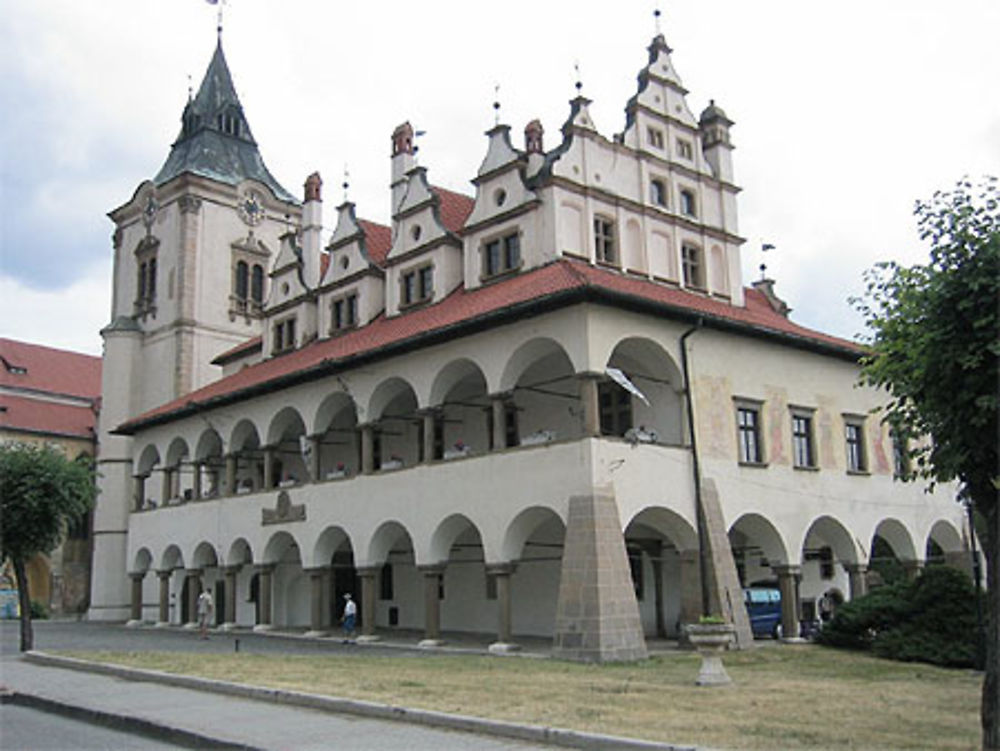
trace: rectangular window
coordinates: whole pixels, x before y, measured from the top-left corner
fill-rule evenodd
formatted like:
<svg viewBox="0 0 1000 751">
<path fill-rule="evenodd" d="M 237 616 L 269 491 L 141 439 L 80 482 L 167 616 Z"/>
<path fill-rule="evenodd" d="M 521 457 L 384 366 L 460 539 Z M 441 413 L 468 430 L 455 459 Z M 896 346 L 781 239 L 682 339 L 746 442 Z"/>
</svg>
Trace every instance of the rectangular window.
<svg viewBox="0 0 1000 751">
<path fill-rule="evenodd" d="M 845 433 L 847 468 L 848 472 L 855 472 L 862 473 L 867 471 L 866 458 L 864 447 L 864 439 L 863 422 L 856 420 L 845 421 Z"/>
<path fill-rule="evenodd" d="M 613 381 L 604 381 L 598 384 L 598 393 L 601 435 L 624 436 L 627 431 L 632 428 L 632 412 L 631 395 L 623 388 Z"/>
<path fill-rule="evenodd" d="M 655 148 L 662 149 L 664 145 L 663 131 L 653 127 L 647 127 L 647 142 Z"/>
<path fill-rule="evenodd" d="M 795 412 L 792 416 L 792 433 L 794 466 L 800 468 L 815 468 L 813 440 L 812 415 Z"/>
<path fill-rule="evenodd" d="M 406 306 L 427 301 L 433 297 L 433 265 L 428 265 L 406 272 L 401 277 L 401 305 Z"/>
<path fill-rule="evenodd" d="M 394 593 L 393 570 L 392 564 L 387 562 L 382 567 L 380 573 L 380 600 L 386 601 L 394 599 Z"/>
<path fill-rule="evenodd" d="M 705 289 L 704 274 L 704 265 L 702 261 L 701 249 L 696 246 L 685 243 L 682 246 L 682 266 L 684 286 L 700 289 Z"/>
<path fill-rule="evenodd" d="M 520 249 L 520 234 L 515 232 L 487 242 L 483 247 L 483 277 L 486 278 L 499 275 L 519 268 L 521 264 Z"/>
<path fill-rule="evenodd" d="M 283 321 L 277 322 L 274 327 L 274 333 L 273 352 L 278 353 L 293 349 L 296 347 L 296 318 L 290 318 Z"/>
<path fill-rule="evenodd" d="M 344 329 L 351 328 L 357 325 L 357 296 L 353 294 L 344 298 L 336 300 L 332 303 L 332 314 L 331 329 L 335 331 Z"/>
<path fill-rule="evenodd" d="M 416 300 L 416 273 L 411 271 L 402 275 L 402 302 L 406 305 L 413 304 Z"/>
<path fill-rule="evenodd" d="M 650 200 L 652 204 L 663 207 L 667 206 L 667 196 L 665 183 L 661 180 L 657 179 L 653 179 L 650 183 Z"/>
<path fill-rule="evenodd" d="M 678 138 L 676 142 L 676 150 L 679 157 L 686 160 L 693 160 L 693 148 L 691 142 L 684 139 Z"/>
<path fill-rule="evenodd" d="M 689 217 L 697 217 L 697 211 L 695 195 L 691 190 L 683 189 L 680 192 L 680 209 L 682 214 Z"/>
<path fill-rule="evenodd" d="M 764 461 L 761 445 L 760 411 L 758 406 L 740 405 L 737 409 L 737 421 L 739 452 L 739 462 L 747 464 L 760 464 Z"/>
<path fill-rule="evenodd" d="M 419 270 L 419 292 L 421 301 L 429 299 L 433 296 L 433 266 L 425 266 Z"/>
<path fill-rule="evenodd" d="M 614 236 L 614 222 L 604 217 L 595 216 L 594 221 L 595 255 L 598 262 L 609 263 L 615 263 L 616 259 Z"/>
<path fill-rule="evenodd" d="M 333 329 L 338 330 L 344 328 L 344 323 L 345 319 L 344 312 L 344 300 L 337 300 L 333 302 L 332 314 L 333 322 Z"/>
</svg>

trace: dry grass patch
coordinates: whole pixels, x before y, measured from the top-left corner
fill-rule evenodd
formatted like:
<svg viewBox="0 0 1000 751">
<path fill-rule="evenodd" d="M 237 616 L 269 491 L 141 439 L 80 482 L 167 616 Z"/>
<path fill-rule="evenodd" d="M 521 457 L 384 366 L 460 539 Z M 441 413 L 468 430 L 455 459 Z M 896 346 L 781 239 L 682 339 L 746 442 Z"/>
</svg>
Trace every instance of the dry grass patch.
<svg viewBox="0 0 1000 751">
<path fill-rule="evenodd" d="M 584 665 L 547 660 L 459 656 L 386 657 L 344 656 L 303 657 L 249 654 L 71 653 L 74 657 L 237 682 L 529 723 L 727 749 L 839 749 L 964 751 L 977 748 L 980 674 L 886 661 L 815 646 L 784 646 L 728 655 L 724 660 L 736 685 L 718 690 L 694 687 L 699 658 L 690 654 L 668 655 L 633 665 Z"/>
</svg>

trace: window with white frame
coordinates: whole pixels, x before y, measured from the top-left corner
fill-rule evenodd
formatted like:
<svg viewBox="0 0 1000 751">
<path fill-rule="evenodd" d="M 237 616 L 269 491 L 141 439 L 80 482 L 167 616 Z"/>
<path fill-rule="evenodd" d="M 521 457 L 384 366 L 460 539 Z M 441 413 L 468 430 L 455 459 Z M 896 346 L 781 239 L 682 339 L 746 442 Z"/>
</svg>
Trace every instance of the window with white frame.
<svg viewBox="0 0 1000 751">
<path fill-rule="evenodd" d="M 689 161 L 693 159 L 693 147 L 691 142 L 685 139 L 679 138 L 676 141 L 676 149 L 677 155 L 681 158 Z"/>
<path fill-rule="evenodd" d="M 517 269 L 521 266 L 520 235 L 517 231 L 489 240 L 483 245 L 482 256 L 483 279 L 504 274 Z"/>
<path fill-rule="evenodd" d="M 616 262 L 616 255 L 615 238 L 614 234 L 615 228 L 614 222 L 609 218 L 599 215 L 594 217 L 594 227 L 595 257 L 598 262 L 612 264 Z"/>
<path fill-rule="evenodd" d="M 705 280 L 704 257 L 701 248 L 693 244 L 685 242 L 681 247 L 683 280 L 685 286 L 700 289 L 705 289 Z"/>
<path fill-rule="evenodd" d="M 764 460 L 761 438 L 761 407 L 760 403 L 738 402 L 736 406 L 736 414 L 739 460 L 740 464 L 762 464 Z"/>
<path fill-rule="evenodd" d="M 647 127 L 647 143 L 651 146 L 658 149 L 663 149 L 664 145 L 664 138 L 662 130 L 651 126 Z"/>
<path fill-rule="evenodd" d="M 598 399 L 601 435 L 624 436 L 627 431 L 632 428 L 633 418 L 631 396 L 629 392 L 613 381 L 603 381 L 598 384 Z"/>
<path fill-rule="evenodd" d="M 275 322 L 273 330 L 273 343 L 272 352 L 276 354 L 292 350 L 296 347 L 296 321 L 295 317 L 291 317 Z"/>
<path fill-rule="evenodd" d="M 847 471 L 854 473 L 867 473 L 867 460 L 864 442 L 864 422 L 863 418 L 852 416 L 845 416 L 845 443 L 847 466 Z"/>
<path fill-rule="evenodd" d="M 803 410 L 792 411 L 791 421 L 792 432 L 793 463 L 796 468 L 805 469 L 816 468 L 813 431 L 813 413 Z"/>
<path fill-rule="evenodd" d="M 689 189 L 680 189 L 680 210 L 683 215 L 694 218 L 697 217 L 697 211 L 696 198 L 694 192 Z"/>
<path fill-rule="evenodd" d="M 667 191 L 665 182 L 661 179 L 657 178 L 653 178 L 650 182 L 650 202 L 655 205 L 663 207 L 667 207 Z"/>
</svg>

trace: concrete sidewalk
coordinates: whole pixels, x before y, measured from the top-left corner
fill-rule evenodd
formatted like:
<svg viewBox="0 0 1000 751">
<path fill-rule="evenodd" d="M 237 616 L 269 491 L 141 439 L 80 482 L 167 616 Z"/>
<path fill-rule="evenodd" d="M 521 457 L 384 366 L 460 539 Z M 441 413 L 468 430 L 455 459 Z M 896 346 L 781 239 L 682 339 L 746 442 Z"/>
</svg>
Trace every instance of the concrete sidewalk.
<svg viewBox="0 0 1000 751">
<path fill-rule="evenodd" d="M 650 751 L 692 751 L 691 748 L 515 724 L 293 692 L 271 690 L 224 682 L 93 664 L 36 652 L 0 660 L 0 684 L 32 705 L 84 717 L 124 729 L 143 731 L 195 747 L 277 750 L 341 749 L 355 751 L 426 750 L 487 751 L 569 748 Z"/>
</svg>

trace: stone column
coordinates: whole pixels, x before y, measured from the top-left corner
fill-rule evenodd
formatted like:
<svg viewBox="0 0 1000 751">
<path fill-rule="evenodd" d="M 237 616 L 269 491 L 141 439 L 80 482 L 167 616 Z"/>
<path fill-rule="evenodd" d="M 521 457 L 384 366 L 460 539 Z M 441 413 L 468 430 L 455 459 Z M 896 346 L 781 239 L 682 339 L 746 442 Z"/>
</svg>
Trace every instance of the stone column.
<svg viewBox="0 0 1000 751">
<path fill-rule="evenodd" d="M 235 495 L 236 491 L 237 455 L 234 453 L 230 453 L 225 456 L 225 482 L 224 493 L 227 495 Z"/>
<path fill-rule="evenodd" d="M 515 563 L 507 563 L 487 564 L 486 569 L 486 575 L 495 577 L 498 615 L 497 641 L 489 645 L 489 651 L 493 653 L 504 653 L 519 650 L 520 646 L 514 643 L 512 636 L 512 614 L 511 577 L 515 568 Z"/>
<path fill-rule="evenodd" d="M 200 578 L 202 573 L 202 569 L 186 569 L 185 574 L 188 586 L 188 621 L 183 627 L 192 629 L 197 628 L 198 623 L 197 604 L 201 589 Z"/>
<path fill-rule="evenodd" d="M 197 461 L 192 463 L 193 473 L 193 500 L 199 500 L 202 498 L 202 476 L 204 464 Z"/>
<path fill-rule="evenodd" d="M 602 376 L 596 373 L 582 373 L 577 375 L 579 382 L 579 389 L 583 412 L 583 437 L 594 437 L 600 435 L 600 417 L 598 387 L 598 383 Z"/>
<path fill-rule="evenodd" d="M 324 597 L 324 584 L 326 580 L 324 574 L 326 567 L 321 566 L 304 570 L 310 577 L 310 610 L 311 614 L 310 629 L 305 635 L 315 637 L 324 636 L 328 633 L 325 628 L 324 603 L 328 604 L 328 598 Z"/>
<path fill-rule="evenodd" d="M 867 593 L 867 565 L 863 563 L 845 563 L 844 566 L 849 576 L 850 600 L 863 596 Z"/>
<path fill-rule="evenodd" d="M 506 443 L 506 400 L 505 395 L 491 395 L 492 423 L 492 443 L 493 451 L 499 451 L 507 448 Z"/>
<path fill-rule="evenodd" d="M 263 448 L 264 462 L 264 467 L 263 488 L 266 492 L 276 486 L 274 475 L 274 465 L 275 446 L 266 446 Z"/>
<path fill-rule="evenodd" d="M 361 440 L 361 474 L 372 474 L 375 469 L 374 464 L 373 448 L 374 434 L 374 426 L 371 422 L 360 426 Z"/>
<path fill-rule="evenodd" d="M 238 574 L 242 565 L 224 566 L 222 570 L 225 580 L 225 600 L 223 604 L 223 623 L 221 627 L 222 630 L 230 630 L 236 627 L 237 579 Z"/>
<path fill-rule="evenodd" d="M 157 572 L 157 576 L 159 580 L 159 611 L 157 627 L 165 627 L 169 625 L 169 585 L 172 574 L 172 570 L 162 570 Z"/>
<path fill-rule="evenodd" d="M 379 641 L 379 637 L 375 633 L 375 607 L 377 595 L 376 586 L 377 578 L 380 568 L 375 566 L 357 568 L 357 573 L 361 581 L 361 633 L 357 640 L 360 643 Z"/>
<path fill-rule="evenodd" d="M 421 566 L 417 568 L 424 575 L 425 636 L 418 646 L 425 647 L 436 647 L 445 643 L 441 638 L 440 621 L 439 578 L 444 573 L 444 565 L 433 565 L 431 566 Z"/>
<path fill-rule="evenodd" d="M 129 573 L 131 585 L 130 619 L 125 625 L 128 627 L 136 627 L 142 624 L 142 612 L 143 604 L 142 600 L 145 572 L 140 572 L 136 573 Z"/>
<path fill-rule="evenodd" d="M 254 627 L 253 631 L 266 631 L 272 629 L 272 605 L 271 601 L 272 597 L 272 579 L 274 568 L 274 564 L 258 565 L 256 569 L 259 576 L 259 602 L 260 620 Z"/>
<path fill-rule="evenodd" d="M 145 505 L 145 475 L 135 475 L 133 478 L 133 482 L 135 505 L 135 510 L 142 510 Z"/>
<path fill-rule="evenodd" d="M 913 581 L 918 578 L 924 567 L 925 563 L 923 560 L 915 559 L 908 559 L 906 560 L 901 560 L 900 562 L 905 572 L 908 581 Z"/>
<path fill-rule="evenodd" d="M 164 467 L 162 470 L 162 481 L 161 485 L 162 493 L 161 505 L 166 505 L 167 501 L 172 497 L 172 483 L 171 478 L 172 472 L 172 468 Z"/>
<path fill-rule="evenodd" d="M 697 549 L 678 551 L 680 570 L 679 574 L 680 604 L 678 619 L 682 627 L 679 631 L 678 636 L 682 643 L 687 644 L 687 634 L 683 624 L 697 623 L 702 613 L 700 570 L 700 555 Z"/>
<path fill-rule="evenodd" d="M 420 415 L 421 419 L 421 431 L 423 463 L 428 464 L 435 460 L 434 451 L 435 417 L 435 411 L 431 409 L 421 411 Z"/>
<path fill-rule="evenodd" d="M 322 434 L 316 434 L 308 438 L 311 448 L 309 467 L 310 480 L 315 483 L 322 480 L 321 454 L 322 438 Z"/>
<path fill-rule="evenodd" d="M 772 569 L 777 576 L 781 597 L 782 621 L 782 640 L 790 642 L 800 641 L 800 625 L 799 592 L 798 587 L 801 576 L 801 565 L 772 565 Z"/>
</svg>

